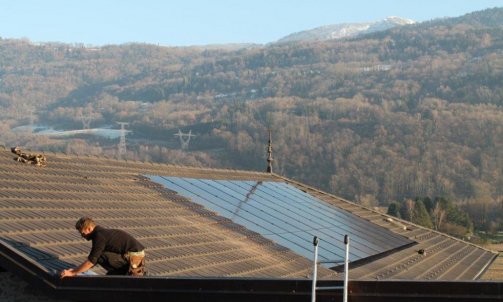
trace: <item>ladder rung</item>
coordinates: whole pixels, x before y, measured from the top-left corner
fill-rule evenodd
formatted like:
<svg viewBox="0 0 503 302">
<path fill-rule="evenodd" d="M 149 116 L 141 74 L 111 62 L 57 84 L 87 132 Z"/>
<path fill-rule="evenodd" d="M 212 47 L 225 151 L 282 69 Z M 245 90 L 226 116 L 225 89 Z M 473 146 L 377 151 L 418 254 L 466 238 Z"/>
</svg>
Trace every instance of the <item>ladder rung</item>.
<svg viewBox="0 0 503 302">
<path fill-rule="evenodd" d="M 344 288 L 344 286 L 334 286 L 330 287 L 316 287 L 316 290 L 343 290 Z"/>
<path fill-rule="evenodd" d="M 336 263 L 334 264 L 344 263 L 344 260 L 337 261 L 335 260 L 328 260 L 326 261 L 320 261 L 316 262 L 319 264 L 328 263 Z"/>
</svg>

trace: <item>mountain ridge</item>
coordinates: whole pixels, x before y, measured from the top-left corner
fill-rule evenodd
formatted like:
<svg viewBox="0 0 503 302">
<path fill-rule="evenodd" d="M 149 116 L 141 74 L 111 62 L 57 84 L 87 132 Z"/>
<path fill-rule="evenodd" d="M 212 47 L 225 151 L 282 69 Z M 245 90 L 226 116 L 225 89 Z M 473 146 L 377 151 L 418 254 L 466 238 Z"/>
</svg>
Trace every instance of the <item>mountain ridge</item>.
<svg viewBox="0 0 503 302">
<path fill-rule="evenodd" d="M 319 41 L 355 37 L 364 34 L 385 30 L 399 26 L 409 25 L 418 23 L 416 21 L 409 19 L 394 16 L 390 16 L 378 21 L 374 21 L 358 23 L 343 23 L 326 25 L 290 34 L 274 42 L 278 44 L 291 42 L 306 41 Z"/>
</svg>

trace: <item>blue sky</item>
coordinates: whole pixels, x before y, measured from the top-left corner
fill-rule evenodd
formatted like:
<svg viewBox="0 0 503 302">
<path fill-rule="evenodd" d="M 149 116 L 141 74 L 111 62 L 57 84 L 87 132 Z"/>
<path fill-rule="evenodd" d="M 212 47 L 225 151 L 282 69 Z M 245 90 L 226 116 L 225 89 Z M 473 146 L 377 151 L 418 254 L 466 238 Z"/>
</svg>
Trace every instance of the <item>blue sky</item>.
<svg viewBox="0 0 503 302">
<path fill-rule="evenodd" d="M 0 0 L 0 38 L 27 38 L 34 42 L 44 42 L 55 41 L 69 43 L 84 43 L 98 46 L 108 44 L 119 44 L 131 42 L 142 42 L 170 46 L 180 46 L 231 43 L 264 43 L 273 42 L 289 34 L 296 32 L 330 24 L 373 21 L 382 19 L 388 16 L 397 16 L 422 21 L 443 17 L 456 17 L 473 11 L 496 7 L 503 7 L 503 0 L 310 0 L 116 0 Z"/>
</svg>

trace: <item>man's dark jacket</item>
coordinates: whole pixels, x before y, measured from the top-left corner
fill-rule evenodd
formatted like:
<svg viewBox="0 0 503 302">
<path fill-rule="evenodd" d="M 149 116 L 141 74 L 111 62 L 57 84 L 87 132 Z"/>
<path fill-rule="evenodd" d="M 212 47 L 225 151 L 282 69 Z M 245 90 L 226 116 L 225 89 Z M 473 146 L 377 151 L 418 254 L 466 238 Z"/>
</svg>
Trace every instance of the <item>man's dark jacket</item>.
<svg viewBox="0 0 503 302">
<path fill-rule="evenodd" d="M 97 264 L 100 257 L 104 252 L 110 252 L 122 255 L 126 254 L 128 252 L 139 252 L 144 250 L 144 246 L 132 236 L 122 230 L 112 229 L 108 229 L 98 226 L 96 226 L 90 236 L 91 241 L 92 239 L 92 248 L 88 257 L 89 261 L 94 264 Z"/>
</svg>

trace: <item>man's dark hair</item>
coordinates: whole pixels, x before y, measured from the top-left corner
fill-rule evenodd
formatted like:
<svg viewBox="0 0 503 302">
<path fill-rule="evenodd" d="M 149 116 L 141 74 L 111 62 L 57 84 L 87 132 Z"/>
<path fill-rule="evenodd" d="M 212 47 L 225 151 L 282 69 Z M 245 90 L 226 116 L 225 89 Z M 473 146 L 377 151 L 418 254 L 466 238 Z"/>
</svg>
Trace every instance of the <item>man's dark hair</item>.
<svg viewBox="0 0 503 302">
<path fill-rule="evenodd" d="M 82 217 L 76 222 L 75 227 L 78 231 L 80 231 L 90 226 L 96 226 L 96 224 L 93 220 L 92 218 L 84 216 L 85 217 Z"/>
</svg>

